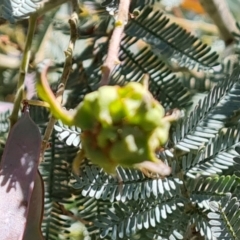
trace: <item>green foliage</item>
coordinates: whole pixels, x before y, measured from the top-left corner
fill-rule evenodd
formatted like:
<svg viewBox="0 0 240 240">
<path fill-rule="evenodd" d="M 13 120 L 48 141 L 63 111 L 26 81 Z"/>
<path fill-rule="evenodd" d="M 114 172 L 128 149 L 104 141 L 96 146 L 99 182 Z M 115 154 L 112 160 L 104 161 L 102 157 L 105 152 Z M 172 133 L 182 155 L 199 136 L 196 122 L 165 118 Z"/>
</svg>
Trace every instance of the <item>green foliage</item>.
<svg viewBox="0 0 240 240">
<path fill-rule="evenodd" d="M 70 126 L 65 125 L 60 121 L 56 124 L 55 125 L 55 129 L 57 133 L 58 131 L 58 137 L 60 141 L 62 141 L 64 140 L 67 145 L 70 146 L 79 147 L 80 141 L 80 137 L 81 129 L 75 126 L 68 127 Z"/>
<path fill-rule="evenodd" d="M 171 176 L 163 178 L 157 174 L 148 172 L 144 174 L 140 170 L 117 167 L 117 175 L 109 175 L 104 170 L 87 159 L 82 162 L 79 176 L 72 175 L 72 162 L 82 145 L 81 134 L 82 130 L 77 126 L 66 126 L 59 121 L 56 125 L 50 140 L 52 146 L 45 152 L 44 161 L 39 167 L 45 184 L 45 209 L 42 230 L 46 240 L 67 239 L 111 239 L 115 240 L 154 239 L 165 240 L 190 239 L 194 238 L 210 240 L 223 239 L 240 239 L 239 209 L 240 189 L 240 140 L 239 127 L 240 91 L 238 58 L 239 48 L 239 34 L 235 33 L 236 47 L 233 51 L 237 61 L 222 58 L 201 39 L 202 33 L 195 37 L 176 23 L 172 23 L 165 12 L 156 5 L 150 5 L 162 1 L 144 0 L 131 2 L 131 13 L 136 8 L 140 9 L 138 17 L 130 18 L 125 29 L 125 34 L 121 42 L 119 57 L 121 63 L 116 66 L 111 75 L 110 85 L 125 85 L 126 83 L 139 81 L 145 73 L 149 75 L 149 89 L 156 100 L 160 102 L 168 114 L 176 107 L 186 113 L 182 118 L 171 126 L 167 143 L 155 155 L 172 168 Z M 112 30 L 113 18 L 104 7 L 118 7 L 118 1 L 106 1 L 102 6 L 96 1 L 82 1 L 80 7 L 89 9 L 90 13 L 79 15 L 80 22 L 78 26 L 79 35 L 73 54 L 72 70 L 67 84 L 63 101 L 67 109 L 73 109 L 83 101 L 85 95 L 98 89 L 101 76 L 101 67 L 105 59 Z M 70 37 L 70 30 L 67 22 L 71 13 L 69 5 L 65 4 L 48 15 L 39 20 L 33 46 L 33 57 L 41 61 L 48 58 L 53 62 L 47 76 L 53 90 L 56 90 L 62 71 L 65 59 L 64 52 Z M 37 11 L 37 6 L 41 1 L 5 1 L 0 2 L 0 19 L 14 23 L 35 13 L 39 14 L 52 8 L 51 0 Z M 0 64 L 0 96 L 2 100 L 12 93 L 16 84 L 17 66 L 11 69 Z M 34 105 L 29 112 L 43 135 L 48 121 L 49 113 L 46 109 Z M 4 148 L 8 126 L 9 109 L 0 104 L 0 146 Z M 34 59 L 29 71 L 34 73 L 38 71 Z M 4 51 L 0 42 L 0 54 L 9 56 L 9 50 Z M 21 46 L 11 60 L 21 57 Z M 11 43 L 18 44 L 17 38 L 11 35 Z M 6 30 L 0 29 L 0 35 L 10 35 Z M 119 156 L 124 157 L 127 152 L 119 151 Z M 26 26 L 22 23 L 18 26 L 26 30 Z M 90 113 L 96 115 L 96 111 L 93 107 Z M 162 119 L 153 119 L 159 124 Z M 26 89 L 30 89 L 30 84 L 26 84 Z"/>
<path fill-rule="evenodd" d="M 154 51 L 158 54 L 162 55 L 172 61 L 177 61 L 180 66 L 184 66 L 190 69 L 196 67 L 200 70 L 207 70 L 213 67 L 216 63 L 218 56 L 215 52 L 210 52 L 211 49 L 196 38 L 188 33 L 183 29 L 176 24 L 175 23 L 169 24 L 169 19 L 165 16 L 163 12 L 159 11 L 155 11 L 150 7 L 148 6 L 142 10 L 140 16 L 135 19 L 130 23 L 126 29 L 127 34 L 141 38 L 152 46 Z"/>
<path fill-rule="evenodd" d="M 9 21 L 10 23 L 14 23 L 19 20 L 25 19 L 33 14 L 40 12 L 45 12 L 52 8 L 57 7 L 58 5 L 63 3 L 67 1 L 68 0 L 57 0 L 53 2 L 52 2 L 48 0 L 44 1 L 40 0 L 3 0 L 0 4 L 0 20 L 3 21 Z"/>
</svg>

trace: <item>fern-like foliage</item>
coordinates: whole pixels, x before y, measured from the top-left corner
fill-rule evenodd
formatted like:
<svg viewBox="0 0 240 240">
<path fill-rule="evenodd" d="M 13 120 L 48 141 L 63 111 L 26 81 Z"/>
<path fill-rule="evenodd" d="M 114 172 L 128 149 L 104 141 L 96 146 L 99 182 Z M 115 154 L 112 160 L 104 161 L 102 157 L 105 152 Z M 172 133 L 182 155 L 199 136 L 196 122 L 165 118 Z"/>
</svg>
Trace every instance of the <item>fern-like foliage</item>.
<svg viewBox="0 0 240 240">
<path fill-rule="evenodd" d="M 236 163 L 234 159 L 238 154 L 235 150 L 235 147 L 240 144 L 239 139 L 239 127 L 237 126 L 236 128 L 228 129 L 226 133 L 222 133 L 214 138 L 212 143 L 207 145 L 207 146 L 198 152 L 196 156 L 190 152 L 189 154 L 185 155 L 182 159 L 182 169 L 188 177 L 195 177 L 200 174 L 201 175 L 210 176 L 208 175 L 220 174 L 224 169 L 228 169 L 230 166 L 234 166 Z"/>
<path fill-rule="evenodd" d="M 7 120 L 10 115 L 10 111 L 9 110 L 5 110 L 7 111 L 0 112 L 0 135 L 4 134 L 5 133 L 9 130 L 9 124 L 8 120 Z"/>
<path fill-rule="evenodd" d="M 121 202 L 113 205 L 114 213 L 106 209 L 107 217 L 99 217 L 95 223 L 101 230 L 101 234 L 100 236 L 104 238 L 110 232 L 112 240 L 118 238 L 116 237 L 122 238 L 125 236 L 130 236 L 140 229 L 147 229 L 150 227 L 154 227 L 158 224 L 167 225 L 168 214 L 171 214 L 176 211 L 184 205 L 176 199 L 169 199 L 165 201 L 149 199 L 149 201 L 144 201 L 128 202 L 128 204 L 124 204 Z"/>
<path fill-rule="evenodd" d="M 117 82 L 121 75 L 124 75 L 124 81 L 137 81 L 144 73 L 148 73 L 150 77 L 150 83 L 149 88 L 153 94 L 160 102 L 164 102 L 166 108 L 184 107 L 189 104 L 190 94 L 187 90 L 176 77 L 166 65 L 161 61 L 152 53 L 148 47 L 142 49 L 136 54 L 128 50 L 129 49 L 133 48 L 134 42 L 136 45 L 136 38 L 127 38 L 125 39 L 125 44 L 123 44 L 121 48 L 122 52 L 120 58 L 124 64 L 117 68 L 113 74 L 113 81 Z M 176 86 L 179 91 L 177 95 L 174 90 Z"/>
<path fill-rule="evenodd" d="M 109 176 L 100 169 L 94 165 L 88 165 L 88 164 L 84 166 L 84 170 L 81 174 L 82 178 L 78 179 L 78 181 L 74 186 L 78 188 L 82 189 L 83 196 L 93 197 L 97 199 L 109 200 L 112 202 L 116 201 L 120 201 L 124 202 L 128 200 L 137 200 L 150 198 L 157 198 L 161 195 L 162 199 L 178 195 L 180 192 L 181 181 L 176 178 L 163 179 L 153 178 L 148 178 L 141 172 L 137 170 L 124 169 L 120 167 L 117 169 L 118 177 Z"/>
<path fill-rule="evenodd" d="M 163 179 L 155 178 L 148 178 L 141 173 L 140 171 L 120 168 L 118 168 L 118 174 L 116 177 L 110 176 L 105 173 L 98 167 L 87 162 L 85 162 L 82 167 L 81 178 L 78 178 L 74 185 L 74 188 L 81 189 L 82 195 L 88 198 L 94 198 L 97 200 L 108 201 L 111 207 L 105 208 L 106 217 L 98 216 L 93 223 L 100 229 L 102 237 L 111 236 L 111 239 L 119 239 L 125 236 L 130 238 L 131 236 L 136 234 L 142 229 L 154 228 L 165 219 L 179 208 L 183 206 L 181 199 L 177 197 L 179 196 L 182 182 L 176 178 Z M 131 206 L 131 212 L 129 208 L 125 206 Z"/>
<path fill-rule="evenodd" d="M 159 60 L 148 47 L 145 47 L 136 53 L 135 49 L 137 48 L 138 40 L 137 38 L 128 36 L 123 39 L 121 46 L 119 58 L 121 60 L 121 64 L 115 68 L 111 76 L 110 84 L 114 85 L 115 84 L 122 85 L 130 81 L 139 81 L 143 75 L 147 73 L 150 76 L 149 87 L 155 98 L 159 100 L 163 104 L 166 109 L 185 107 L 191 104 L 190 100 L 191 98 L 191 94 L 183 85 L 171 70 L 167 66 L 164 62 Z M 90 74 L 90 80 L 88 84 L 94 85 L 100 80 L 101 74 L 100 67 L 101 69 L 101 64 L 95 65 L 95 64 L 87 69 L 86 70 L 86 75 Z M 99 47 L 99 54 L 106 49 L 106 45 L 104 44 Z M 176 86 L 178 89 L 178 93 L 176 94 L 175 90 Z"/>
<path fill-rule="evenodd" d="M 32 14 L 32 13 L 36 12 L 39 7 L 42 0 L 3 0 L 1 4 L 0 5 L 0 18 L 2 18 L 10 22 L 10 23 L 14 23 L 16 20 L 25 18 Z"/>
<path fill-rule="evenodd" d="M 55 129 L 58 133 L 58 137 L 60 141 L 66 140 L 65 141 L 65 142 L 68 146 L 72 146 L 77 147 L 80 145 L 80 136 L 81 130 L 75 126 L 69 127 L 66 125 L 64 125 L 60 120 L 58 123 L 59 125 L 56 124 L 55 127 Z"/>
<path fill-rule="evenodd" d="M 0 4 L 0 22 L 4 22 L 8 21 L 11 23 L 15 23 L 20 20 L 27 18 L 32 15 L 37 13 L 38 14 L 42 14 L 68 1 L 66 0 L 58 0 L 54 1 L 50 0 L 2 0 Z"/>
<path fill-rule="evenodd" d="M 188 187 L 190 193 L 191 191 L 191 197 L 192 201 L 198 205 L 198 207 L 208 209 L 206 210 L 211 210 L 210 203 L 211 201 L 215 200 L 221 200 L 222 196 L 226 195 L 231 192 L 234 192 L 235 188 L 238 186 L 239 182 L 239 178 L 234 175 L 232 176 L 223 176 L 219 177 L 217 176 L 215 177 L 201 178 L 194 180 L 189 180 Z M 201 195 L 201 199 L 200 200 L 199 195 Z M 208 197 L 211 195 L 211 198 Z"/>
<path fill-rule="evenodd" d="M 211 139 L 215 137 L 219 130 L 219 129 L 223 128 L 230 118 L 239 107 L 238 93 L 239 83 L 239 72 L 237 68 L 233 74 L 229 77 L 221 84 L 213 88 L 210 92 L 201 102 L 201 99 L 195 108 L 191 113 L 188 118 L 181 123 L 176 126 L 176 129 L 172 135 L 173 141 L 176 147 L 185 151 L 190 151 L 190 149 L 198 150 L 202 146 L 203 146 Z M 229 102 L 230 98 L 234 103 L 233 105 L 230 100 Z"/>
<path fill-rule="evenodd" d="M 218 202 L 215 201 L 211 202 L 211 207 L 213 211 L 208 214 L 208 216 L 211 220 L 210 219 L 210 223 L 212 226 L 212 230 L 215 236 L 219 239 L 239 239 L 240 234 L 239 227 L 239 217 L 240 213 L 239 206 L 239 201 L 236 197 L 232 197 L 230 193 L 224 198 Z"/>
<path fill-rule="evenodd" d="M 151 7 L 148 6 L 142 10 L 141 14 L 137 18 L 132 20 L 129 24 L 126 30 L 127 34 L 138 37 L 142 39 L 148 43 L 153 46 L 153 52 L 156 54 L 160 54 L 169 59 L 178 62 L 179 66 L 185 66 L 191 69 L 192 68 L 196 67 L 200 70 L 207 70 L 211 68 L 216 65 L 216 61 L 218 57 L 215 52 L 210 52 L 211 49 L 196 38 L 188 33 L 183 29 L 174 23 L 169 23 L 169 19 L 165 16 L 163 12 L 159 11 L 156 11 Z"/>
<path fill-rule="evenodd" d="M 45 181 L 45 192 L 46 190 L 45 199 L 45 213 L 44 218 L 45 220 L 42 227 L 46 239 L 56 239 L 60 238 L 60 235 L 64 235 L 66 228 L 70 228 L 73 222 L 71 216 L 68 212 L 63 210 L 66 208 L 60 207 L 68 203 L 71 196 L 71 187 L 67 184 L 70 180 L 71 176 L 71 171 L 69 163 L 76 153 L 76 149 L 67 146 L 63 146 L 59 141 L 55 135 L 52 139 L 52 148 L 47 151 L 44 157 L 44 162 L 41 166 L 40 170 L 43 178 Z M 54 162 L 55 167 L 53 170 L 51 167 L 51 159 L 54 158 L 55 164 Z"/>
</svg>

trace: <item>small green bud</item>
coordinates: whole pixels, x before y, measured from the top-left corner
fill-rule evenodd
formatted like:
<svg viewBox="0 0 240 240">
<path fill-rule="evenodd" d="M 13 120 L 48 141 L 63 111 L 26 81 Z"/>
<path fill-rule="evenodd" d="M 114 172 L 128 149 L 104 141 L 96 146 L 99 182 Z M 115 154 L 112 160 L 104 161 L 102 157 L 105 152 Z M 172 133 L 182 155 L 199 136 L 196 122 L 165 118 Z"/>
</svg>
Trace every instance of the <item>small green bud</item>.
<svg viewBox="0 0 240 240">
<path fill-rule="evenodd" d="M 93 93 L 87 94 L 83 101 L 80 105 L 75 116 L 76 125 L 83 129 L 83 133 L 81 134 L 82 146 L 86 156 L 94 163 L 100 165 L 107 172 L 112 173 L 117 165 L 128 167 L 133 167 L 143 162 L 150 161 L 155 163 L 159 161 L 156 157 L 155 151 L 167 141 L 170 123 L 163 119 L 164 115 L 164 109 L 153 97 L 149 91 L 140 83 L 132 82 L 123 87 L 115 86 L 103 86 Z"/>
</svg>

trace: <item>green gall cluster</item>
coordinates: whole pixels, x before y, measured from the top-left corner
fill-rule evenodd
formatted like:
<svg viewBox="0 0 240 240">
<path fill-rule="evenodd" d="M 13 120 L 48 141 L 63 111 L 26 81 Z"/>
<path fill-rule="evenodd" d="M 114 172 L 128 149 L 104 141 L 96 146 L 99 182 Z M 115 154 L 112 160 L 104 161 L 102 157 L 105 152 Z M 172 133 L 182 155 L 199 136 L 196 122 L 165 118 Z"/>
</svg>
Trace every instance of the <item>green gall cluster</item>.
<svg viewBox="0 0 240 240">
<path fill-rule="evenodd" d="M 96 91 L 86 95 L 83 101 L 78 108 L 74 119 L 75 125 L 79 126 L 82 130 L 81 138 L 83 150 L 86 156 L 94 163 L 104 168 L 106 172 L 111 173 L 115 172 L 116 166 L 120 165 L 124 167 L 134 167 L 134 165 L 147 161 L 155 162 L 159 161 L 156 157 L 155 152 L 167 141 L 170 124 L 164 118 L 164 110 L 160 103 L 154 99 L 152 95 L 142 84 L 136 82 L 132 82 L 122 87 L 118 86 L 102 86 Z"/>
</svg>

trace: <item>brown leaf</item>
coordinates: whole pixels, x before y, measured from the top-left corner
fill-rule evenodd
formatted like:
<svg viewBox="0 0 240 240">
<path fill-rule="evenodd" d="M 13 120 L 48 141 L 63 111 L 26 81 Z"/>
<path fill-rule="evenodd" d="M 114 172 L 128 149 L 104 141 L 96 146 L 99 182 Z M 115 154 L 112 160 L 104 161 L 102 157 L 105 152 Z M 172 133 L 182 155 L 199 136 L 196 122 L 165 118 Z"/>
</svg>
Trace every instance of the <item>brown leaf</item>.
<svg viewBox="0 0 240 240">
<path fill-rule="evenodd" d="M 32 194 L 28 211 L 27 221 L 26 228 L 24 234 L 23 240 L 42 240 L 44 239 L 42 235 L 41 229 L 41 225 L 43 216 L 44 191 L 44 187 L 42 178 L 39 172 L 38 173 L 35 180 L 34 188 Z"/>
<path fill-rule="evenodd" d="M 0 226 L 1 240 L 20 240 L 22 239 L 27 219 L 27 214 L 37 172 L 39 162 L 41 142 L 41 136 L 38 128 L 35 123 L 31 119 L 27 109 L 22 116 L 12 129 L 8 137 L 1 162 L 0 169 L 0 212 L 1 210 Z"/>
</svg>

